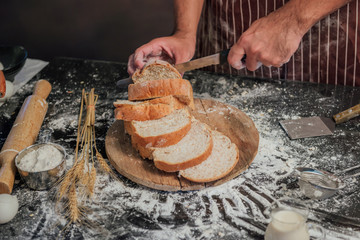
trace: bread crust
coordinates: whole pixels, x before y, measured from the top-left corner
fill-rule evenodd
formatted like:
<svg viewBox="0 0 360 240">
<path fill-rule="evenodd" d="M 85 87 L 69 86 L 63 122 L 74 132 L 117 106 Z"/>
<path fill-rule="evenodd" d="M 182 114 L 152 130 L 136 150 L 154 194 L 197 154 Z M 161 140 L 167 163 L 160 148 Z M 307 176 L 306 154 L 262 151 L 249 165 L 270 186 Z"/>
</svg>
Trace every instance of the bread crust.
<svg viewBox="0 0 360 240">
<path fill-rule="evenodd" d="M 157 149 L 153 147 L 147 147 L 139 145 L 134 139 L 135 138 L 131 137 L 132 146 L 138 151 L 141 157 L 145 159 L 145 158 L 149 159 L 154 160 L 154 165 L 159 169 L 168 172 L 174 172 L 192 167 L 199 164 L 207 159 L 210 155 L 212 151 L 213 147 L 213 138 L 211 133 L 211 129 L 206 125 L 205 125 L 210 138 L 210 140 L 206 150 L 195 158 L 184 161 L 186 162 L 172 164 L 167 162 L 158 160 L 159 159 L 154 159 L 153 152 Z M 129 129 L 129 124 L 127 127 L 125 124 L 125 129 Z M 131 129 L 126 131 L 128 132 L 134 131 Z"/>
<path fill-rule="evenodd" d="M 147 159 L 154 160 L 154 165 L 159 169 L 168 172 L 174 172 L 192 167 L 201 163 L 207 159 L 210 155 L 213 148 L 213 142 L 212 140 L 210 145 L 208 149 L 201 155 L 197 157 L 186 162 L 184 162 L 180 164 L 169 164 L 165 162 L 153 159 L 153 155 L 154 149 L 152 148 L 148 148 L 137 145 L 132 139 L 132 145 L 138 152 L 142 158 Z"/>
<path fill-rule="evenodd" d="M 218 180 L 224 177 L 230 173 L 235 167 L 237 164 L 239 160 L 239 150 L 237 146 L 235 144 L 237 154 L 236 159 L 236 160 L 232 166 L 227 169 L 227 171 L 220 175 L 215 177 L 204 179 L 198 180 L 200 179 L 193 178 L 185 175 L 185 176 L 180 173 L 180 175 L 184 178 L 193 182 L 203 183 L 206 182 L 210 182 Z"/>
<path fill-rule="evenodd" d="M 132 84 L 128 85 L 128 100 L 144 100 L 162 97 L 172 95 L 180 100 L 180 101 L 194 109 L 193 92 L 192 86 L 188 80 L 183 79 L 179 78 L 180 79 L 172 79 L 150 80 L 145 82 Z"/>
<path fill-rule="evenodd" d="M 199 164 L 207 159 L 210 155 L 212 151 L 213 145 L 212 137 L 211 135 L 211 140 L 208 148 L 200 155 L 194 158 L 184 162 L 176 164 L 171 164 L 157 159 L 153 159 L 154 161 L 155 166 L 159 169 L 168 172 L 177 172 L 177 171 L 186 169 L 190 167 L 192 167 Z"/>
<path fill-rule="evenodd" d="M 132 137 L 131 138 L 132 147 L 137 150 L 140 156 L 144 159 L 148 159 L 152 160 L 153 158 L 152 154 L 154 150 L 154 148 L 149 148 L 143 147 L 139 145 L 134 141 Z"/>
<path fill-rule="evenodd" d="M 165 61 L 159 60 L 155 60 L 149 62 L 141 69 L 136 70 L 132 76 L 134 83 L 137 83 L 139 80 L 139 78 L 143 77 L 144 71 L 153 66 L 160 66 L 166 68 L 170 71 L 177 75 L 177 78 L 182 78 L 181 74 L 178 71 L 178 70 L 169 63 Z"/>
<path fill-rule="evenodd" d="M 132 139 L 132 143 L 136 145 L 137 146 L 146 148 L 153 147 L 165 147 L 176 144 L 177 143 L 188 133 L 191 128 L 191 116 L 189 113 L 188 119 L 189 119 L 188 123 L 181 128 L 175 131 L 161 135 L 157 136 L 142 137 L 142 136 L 138 134 L 135 127 L 131 121 L 124 121 L 124 127 L 126 131 L 126 132 L 130 134 Z"/>
<path fill-rule="evenodd" d="M 155 120 L 166 116 L 170 114 L 175 110 L 180 109 L 186 107 L 186 105 L 173 96 L 165 96 L 167 97 L 158 98 L 147 101 L 145 101 L 140 104 L 133 105 L 131 104 L 120 104 L 116 102 L 113 105 L 117 108 L 114 110 L 115 114 L 115 118 L 118 120 L 130 121 L 134 120 L 139 121 Z"/>
<path fill-rule="evenodd" d="M 152 136 L 143 138 L 135 132 L 133 133 L 132 138 L 133 136 L 133 141 L 138 145 L 145 147 L 166 147 L 171 145 L 175 145 L 177 143 L 188 133 L 191 128 L 191 122 L 190 122 L 182 128 L 176 131 L 159 136 Z"/>
</svg>

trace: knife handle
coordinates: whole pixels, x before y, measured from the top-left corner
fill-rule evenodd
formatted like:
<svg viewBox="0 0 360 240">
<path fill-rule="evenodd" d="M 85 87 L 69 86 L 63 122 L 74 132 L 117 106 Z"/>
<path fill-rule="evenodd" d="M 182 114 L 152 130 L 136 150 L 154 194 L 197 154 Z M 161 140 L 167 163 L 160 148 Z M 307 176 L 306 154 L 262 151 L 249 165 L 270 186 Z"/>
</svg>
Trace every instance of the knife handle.
<svg viewBox="0 0 360 240">
<path fill-rule="evenodd" d="M 227 59 L 230 49 L 227 49 L 220 52 L 220 64 L 223 64 L 227 62 Z"/>
<path fill-rule="evenodd" d="M 227 62 L 227 59 L 230 49 L 227 49 L 220 52 L 220 64 L 223 64 Z M 246 55 L 245 53 L 241 60 L 244 65 L 246 64 Z"/>
<path fill-rule="evenodd" d="M 340 113 L 334 115 L 333 117 L 337 125 L 338 124 L 347 121 L 355 117 L 360 115 L 360 104 L 357 105 L 352 107 Z"/>
</svg>

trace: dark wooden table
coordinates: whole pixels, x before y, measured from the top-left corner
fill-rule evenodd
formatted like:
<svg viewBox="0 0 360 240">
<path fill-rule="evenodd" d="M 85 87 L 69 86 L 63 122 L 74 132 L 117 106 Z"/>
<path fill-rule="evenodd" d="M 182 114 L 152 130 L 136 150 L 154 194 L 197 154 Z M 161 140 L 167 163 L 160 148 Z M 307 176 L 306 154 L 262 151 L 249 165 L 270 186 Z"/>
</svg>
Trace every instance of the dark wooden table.
<svg viewBox="0 0 360 240">
<path fill-rule="evenodd" d="M 31 191 L 18 176 L 12 194 L 17 196 L 20 207 L 16 217 L 9 223 L 0 225 L 1 239 L 53 239 L 58 237 L 68 239 L 262 239 L 270 218 L 264 213 L 271 203 L 280 199 L 297 199 L 309 207 L 310 212 L 308 221 L 322 226 L 327 234 L 327 239 L 360 239 L 360 199 L 358 178 L 351 178 L 346 181 L 347 187 L 331 198 L 324 200 L 310 200 L 301 193 L 293 169 L 299 166 L 310 166 L 334 172 L 360 163 L 360 121 L 359 117 L 337 126 L 334 134 L 330 136 L 295 140 L 290 140 L 279 124 L 280 120 L 298 117 L 319 116 L 331 116 L 360 102 L 360 87 L 335 86 L 279 80 L 267 80 L 215 74 L 194 70 L 183 77 L 190 80 L 193 86 L 195 97 L 210 98 L 235 106 L 247 114 L 254 122 L 260 134 L 260 145 L 258 154 L 249 169 L 237 178 L 220 186 L 199 191 L 173 193 L 154 190 L 136 184 L 118 174 L 120 181 L 115 180 L 103 173 L 99 173 L 93 200 L 87 203 L 87 218 L 91 221 L 90 225 L 72 225 L 64 229 L 66 222 L 54 203 L 54 189 L 47 191 Z M 125 90 L 116 89 L 115 82 L 119 79 L 127 77 L 126 64 L 110 62 L 63 58 L 57 58 L 0 108 L 0 147 L 4 143 L 24 99 L 31 94 L 35 81 L 41 78 L 48 79 L 54 88 L 48 98 L 49 109 L 40 134 L 50 128 L 53 132 L 51 141 L 63 145 L 68 153 L 68 168 L 72 163 L 76 141 L 77 119 L 80 106 L 81 90 L 95 88 L 95 93 L 100 96 L 96 109 L 96 128 L 97 142 L 100 152 L 105 156 L 104 142 L 107 131 L 114 121 L 113 108 L 112 103 L 117 99 L 126 99 L 127 94 Z"/>
</svg>

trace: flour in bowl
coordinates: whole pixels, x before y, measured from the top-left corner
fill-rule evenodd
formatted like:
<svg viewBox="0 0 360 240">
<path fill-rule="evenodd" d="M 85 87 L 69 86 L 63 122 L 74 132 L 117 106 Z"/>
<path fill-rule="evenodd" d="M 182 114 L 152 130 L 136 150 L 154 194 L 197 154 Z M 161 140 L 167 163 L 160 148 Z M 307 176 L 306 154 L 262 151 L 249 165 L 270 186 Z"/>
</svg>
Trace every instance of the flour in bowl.
<svg viewBox="0 0 360 240">
<path fill-rule="evenodd" d="M 63 155 L 56 147 L 49 145 L 43 145 L 37 149 L 28 153 L 22 158 L 18 164 L 18 166 L 21 170 L 31 172 L 46 171 L 54 168 L 59 165 L 62 161 L 64 156 Z"/>
</svg>

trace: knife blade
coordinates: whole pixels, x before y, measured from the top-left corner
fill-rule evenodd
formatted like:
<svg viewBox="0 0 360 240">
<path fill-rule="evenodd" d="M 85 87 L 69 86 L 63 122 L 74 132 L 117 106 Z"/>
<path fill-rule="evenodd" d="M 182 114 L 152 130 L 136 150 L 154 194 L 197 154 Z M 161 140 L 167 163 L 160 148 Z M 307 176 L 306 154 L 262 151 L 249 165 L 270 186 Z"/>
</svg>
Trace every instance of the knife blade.
<svg viewBox="0 0 360 240">
<path fill-rule="evenodd" d="M 116 82 L 116 86 L 121 89 L 126 88 L 128 85 L 133 83 L 133 81 L 131 77 L 130 77 L 123 79 L 119 80 Z"/>
<path fill-rule="evenodd" d="M 184 72 L 209 66 L 214 65 L 223 64 L 227 62 L 227 59 L 230 49 L 226 49 L 218 53 L 200 58 L 188 61 L 183 63 L 177 64 L 174 66 L 179 72 L 184 73 Z M 119 80 L 116 84 L 118 88 L 124 88 L 131 84 L 132 82 L 131 78 L 127 78 Z M 241 60 L 245 66 L 245 64 L 246 56 L 245 54 Z"/>
<path fill-rule="evenodd" d="M 220 64 L 224 64 L 227 60 L 228 52 L 229 54 L 230 49 L 226 49 L 218 53 L 200 58 L 186 62 L 178 64 L 174 66 L 178 71 L 184 73 L 184 72 L 209 66 L 214 65 Z"/>
</svg>

